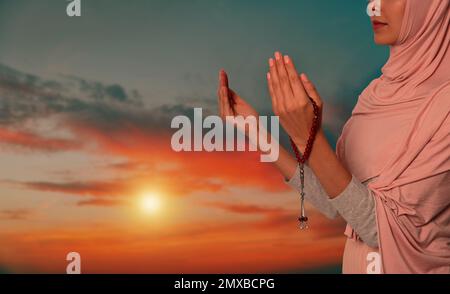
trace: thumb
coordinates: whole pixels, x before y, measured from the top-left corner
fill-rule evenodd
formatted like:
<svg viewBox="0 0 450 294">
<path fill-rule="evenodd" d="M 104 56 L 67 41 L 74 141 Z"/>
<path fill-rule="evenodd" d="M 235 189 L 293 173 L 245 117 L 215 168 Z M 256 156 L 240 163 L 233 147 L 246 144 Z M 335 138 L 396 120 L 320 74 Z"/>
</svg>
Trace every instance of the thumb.
<svg viewBox="0 0 450 294">
<path fill-rule="evenodd" d="M 300 76 L 300 78 L 305 89 L 309 97 L 310 96 L 311 97 L 320 109 L 322 109 L 323 105 L 323 103 L 319 94 L 315 86 L 310 80 L 307 76 L 306 74 L 302 73 Z"/>
</svg>

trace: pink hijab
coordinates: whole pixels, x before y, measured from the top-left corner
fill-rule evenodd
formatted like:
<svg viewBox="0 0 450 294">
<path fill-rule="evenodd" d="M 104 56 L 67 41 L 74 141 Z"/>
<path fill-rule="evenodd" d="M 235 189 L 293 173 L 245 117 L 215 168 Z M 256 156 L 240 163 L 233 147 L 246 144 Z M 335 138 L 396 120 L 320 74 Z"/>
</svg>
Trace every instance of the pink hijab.
<svg viewBox="0 0 450 294">
<path fill-rule="evenodd" d="M 450 273 L 450 64 L 450 0 L 408 0 L 399 40 L 390 49 L 390 58 L 382 69 L 382 75 L 370 83 L 360 96 L 350 118 L 345 125 L 337 143 L 336 154 L 343 164 L 362 182 L 374 178 L 368 185 L 375 199 L 380 254 L 383 273 Z M 356 233 L 347 225 L 346 235 L 350 237 Z"/>
</svg>

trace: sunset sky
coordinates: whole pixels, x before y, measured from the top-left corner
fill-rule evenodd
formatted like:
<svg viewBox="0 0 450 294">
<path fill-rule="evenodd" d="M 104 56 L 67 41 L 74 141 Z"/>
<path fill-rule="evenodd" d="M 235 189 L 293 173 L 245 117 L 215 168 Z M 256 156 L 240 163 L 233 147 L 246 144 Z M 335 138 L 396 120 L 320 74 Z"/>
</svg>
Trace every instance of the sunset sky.
<svg viewBox="0 0 450 294">
<path fill-rule="evenodd" d="M 0 0 L 0 273 L 65 273 L 67 253 L 74 251 L 81 253 L 83 273 L 206 273 L 339 272 L 345 239 L 343 219 L 328 220 L 310 207 L 310 231 L 298 231 L 297 224 L 299 196 L 285 184 L 281 176 L 270 164 L 260 163 L 258 154 L 249 152 L 179 153 L 172 151 L 170 122 L 175 115 L 193 116 L 193 107 L 202 107 L 205 115 L 217 114 L 216 94 L 218 70 L 224 67 L 229 74 L 231 86 L 263 115 L 271 115 L 271 104 L 265 80 L 268 59 L 277 49 L 290 55 L 300 70 L 306 72 L 316 84 L 325 102 L 324 125 L 328 138 L 333 146 L 361 91 L 378 73 L 387 56 L 388 49 L 374 46 L 364 0 L 295 1 L 237 0 L 82 0 L 82 17 L 68 18 L 65 12 L 66 0 Z"/>
</svg>

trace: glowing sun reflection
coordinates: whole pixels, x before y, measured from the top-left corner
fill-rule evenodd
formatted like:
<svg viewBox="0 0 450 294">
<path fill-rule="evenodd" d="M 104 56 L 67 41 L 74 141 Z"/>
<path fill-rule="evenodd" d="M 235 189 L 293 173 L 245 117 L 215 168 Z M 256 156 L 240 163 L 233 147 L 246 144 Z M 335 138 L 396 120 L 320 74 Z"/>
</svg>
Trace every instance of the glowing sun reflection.
<svg viewBox="0 0 450 294">
<path fill-rule="evenodd" d="M 158 193 L 152 192 L 147 192 L 149 193 L 145 193 L 141 196 L 139 205 L 142 211 L 147 214 L 154 214 L 161 210 L 162 205 L 161 201 L 161 197 Z"/>
</svg>

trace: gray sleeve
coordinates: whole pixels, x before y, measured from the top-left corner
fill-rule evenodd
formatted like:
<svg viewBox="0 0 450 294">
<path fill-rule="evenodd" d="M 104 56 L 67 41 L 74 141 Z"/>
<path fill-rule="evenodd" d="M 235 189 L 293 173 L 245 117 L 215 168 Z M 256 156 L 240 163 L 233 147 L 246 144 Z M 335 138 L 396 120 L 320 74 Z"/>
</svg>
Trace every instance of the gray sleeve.
<svg viewBox="0 0 450 294">
<path fill-rule="evenodd" d="M 373 248 L 378 248 L 378 241 L 374 199 L 371 190 L 362 183 L 352 174 L 352 180 L 343 192 L 334 199 L 329 199 L 329 202 L 337 209 L 339 213 L 355 231 L 362 240 L 369 246 Z"/>
<path fill-rule="evenodd" d="M 310 202 L 313 206 L 330 219 L 334 219 L 338 214 L 342 216 L 355 231 L 362 240 L 369 246 L 373 248 L 378 248 L 378 241 L 374 199 L 371 191 L 352 174 L 352 179 L 348 186 L 335 199 L 330 199 L 323 187 L 309 166 L 305 163 L 304 167 L 305 187 L 305 199 Z M 295 173 L 291 179 L 284 181 L 295 190 L 300 190 L 300 169 L 298 165 Z"/>
<path fill-rule="evenodd" d="M 337 216 L 338 212 L 329 201 L 329 198 L 327 194 L 320 183 L 310 167 L 306 163 L 304 166 L 304 182 L 305 200 L 309 201 L 312 205 L 327 217 L 333 219 Z M 297 168 L 291 179 L 285 179 L 285 183 L 294 189 L 299 191 L 301 186 L 300 179 L 300 168 L 297 164 Z"/>
</svg>

